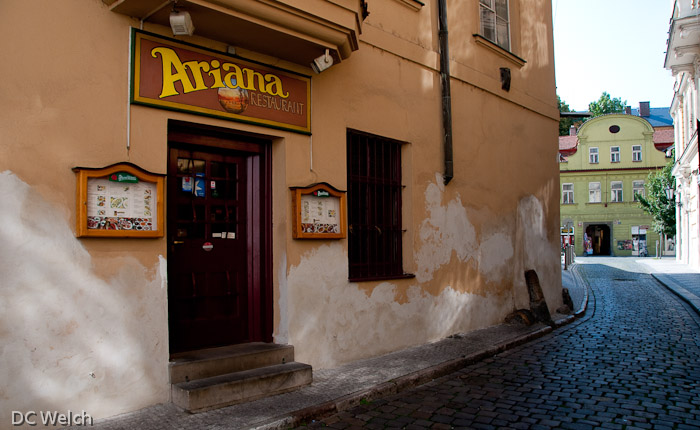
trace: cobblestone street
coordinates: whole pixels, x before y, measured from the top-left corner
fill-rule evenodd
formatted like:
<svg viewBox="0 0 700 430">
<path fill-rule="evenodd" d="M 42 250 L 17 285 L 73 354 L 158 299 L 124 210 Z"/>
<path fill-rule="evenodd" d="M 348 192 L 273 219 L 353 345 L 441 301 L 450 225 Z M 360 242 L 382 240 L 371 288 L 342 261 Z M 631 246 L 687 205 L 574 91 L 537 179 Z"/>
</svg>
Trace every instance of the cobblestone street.
<svg viewBox="0 0 700 430">
<path fill-rule="evenodd" d="M 583 319 L 538 340 L 510 350 L 420 387 L 386 398 L 369 402 L 349 410 L 299 428 L 399 428 L 540 429 L 553 428 L 576 429 L 699 429 L 700 424 L 700 318 L 690 308 L 651 277 L 646 269 L 632 259 L 612 258 L 579 258 L 579 271 L 591 288 L 588 312 Z"/>
</svg>

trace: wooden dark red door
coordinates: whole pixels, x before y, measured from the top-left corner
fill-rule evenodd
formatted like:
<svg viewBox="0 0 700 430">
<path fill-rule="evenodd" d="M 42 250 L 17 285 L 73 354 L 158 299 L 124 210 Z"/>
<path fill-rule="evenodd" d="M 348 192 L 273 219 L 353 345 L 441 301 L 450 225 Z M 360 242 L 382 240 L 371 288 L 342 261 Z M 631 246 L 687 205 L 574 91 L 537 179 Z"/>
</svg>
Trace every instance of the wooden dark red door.
<svg viewBox="0 0 700 430">
<path fill-rule="evenodd" d="M 171 148 L 169 156 L 168 179 L 168 234 L 169 245 L 168 268 L 168 293 L 171 352 L 175 352 L 240 343 L 250 341 L 250 295 L 248 220 L 248 184 L 247 159 L 245 154 L 210 152 Z"/>
</svg>

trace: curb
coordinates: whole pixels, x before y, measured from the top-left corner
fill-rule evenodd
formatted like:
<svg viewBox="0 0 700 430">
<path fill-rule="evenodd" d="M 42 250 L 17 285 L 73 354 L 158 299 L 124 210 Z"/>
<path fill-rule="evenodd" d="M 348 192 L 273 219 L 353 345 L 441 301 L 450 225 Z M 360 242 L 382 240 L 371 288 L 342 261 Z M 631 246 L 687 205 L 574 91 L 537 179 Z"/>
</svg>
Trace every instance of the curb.
<svg viewBox="0 0 700 430">
<path fill-rule="evenodd" d="M 670 276 L 666 274 L 655 273 L 651 273 L 651 276 L 673 293 L 688 304 L 700 316 L 700 298 L 699 298 L 690 292 L 677 282 Z"/>
<path fill-rule="evenodd" d="M 324 403 L 296 411 L 290 415 L 274 419 L 253 428 L 255 430 L 280 430 L 296 426 L 310 419 L 317 419 L 349 409 L 359 405 L 363 402 L 382 398 L 409 389 L 419 386 L 510 349 L 539 338 L 553 331 L 553 327 L 545 326 L 534 331 L 514 339 L 494 345 L 484 350 L 438 364 L 394 379 L 377 385 L 373 387 L 355 392 Z M 567 324 L 575 319 L 572 315 L 562 319 L 566 322 L 556 325 L 559 327 Z"/>
<path fill-rule="evenodd" d="M 576 283 L 583 289 L 584 295 L 582 302 L 579 309 L 574 313 L 575 318 L 580 318 L 584 316 L 587 310 L 589 297 L 588 292 L 588 288 L 585 282 L 581 278 L 581 276 L 578 270 L 578 266 L 575 262 L 570 266 L 570 270 Z"/>
<path fill-rule="evenodd" d="M 255 430 L 282 430 L 297 426 L 306 421 L 323 418 L 330 415 L 341 412 L 359 405 L 365 402 L 395 394 L 421 385 L 508 350 L 542 337 L 581 318 L 585 315 L 588 304 L 588 293 L 586 284 L 582 281 L 574 265 L 570 266 L 578 284 L 582 286 L 584 291 L 584 298 L 580 307 L 573 315 L 568 315 L 555 321 L 551 326 L 545 326 L 514 339 L 496 344 L 484 350 L 454 359 L 408 374 L 363 390 L 358 391 L 323 403 L 302 409 L 285 416 L 274 418 L 253 428 Z"/>
</svg>

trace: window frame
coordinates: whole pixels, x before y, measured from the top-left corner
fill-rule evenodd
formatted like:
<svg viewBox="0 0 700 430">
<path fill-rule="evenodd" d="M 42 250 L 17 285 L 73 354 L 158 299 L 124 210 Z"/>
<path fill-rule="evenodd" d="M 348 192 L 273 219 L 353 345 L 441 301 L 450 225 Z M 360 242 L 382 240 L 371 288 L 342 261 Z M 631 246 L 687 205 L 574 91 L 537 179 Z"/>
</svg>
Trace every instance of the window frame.
<svg viewBox="0 0 700 430">
<path fill-rule="evenodd" d="M 404 186 L 402 182 L 402 149 L 405 143 L 395 140 L 352 129 L 347 129 L 346 137 L 347 173 L 348 189 L 347 193 L 348 247 L 348 273 L 349 281 L 354 282 L 408 278 L 415 276 L 405 272 L 403 261 L 403 236 L 402 213 L 403 209 L 402 198 Z"/>
<path fill-rule="evenodd" d="M 602 199 L 602 191 L 601 182 L 589 182 L 589 203 L 601 203 Z M 597 200 L 592 199 L 592 193 L 597 191 Z M 594 185 L 597 184 L 597 190 L 591 187 Z"/>
<path fill-rule="evenodd" d="M 610 149 L 610 159 L 611 163 L 619 163 L 620 161 L 620 146 L 611 146 Z"/>
<path fill-rule="evenodd" d="M 623 182 L 621 181 L 611 181 L 611 202 L 614 203 L 620 203 L 624 201 L 623 186 Z M 618 194 L 619 191 L 619 199 L 617 198 Z M 617 188 L 616 185 L 620 185 Z"/>
<path fill-rule="evenodd" d="M 510 4 L 509 0 L 479 0 L 479 35 L 485 39 L 493 43 L 503 49 L 509 52 L 511 51 L 511 31 L 510 8 Z M 484 19 L 485 13 L 489 14 L 493 25 L 493 38 L 488 36 L 487 33 Z M 504 22 L 507 33 L 505 37 L 505 41 L 500 40 L 498 28 L 499 19 Z M 499 7 L 496 3 L 500 1 L 505 3 L 505 17 L 499 15 L 498 11 Z"/>
<path fill-rule="evenodd" d="M 599 164 L 599 152 L 598 147 L 589 147 L 589 164 Z M 593 157 L 595 154 L 595 161 L 593 161 Z M 595 152 L 592 151 L 595 150 Z"/>
<path fill-rule="evenodd" d="M 575 204 L 574 197 L 574 184 L 572 183 L 563 183 L 562 186 L 562 204 Z M 568 186 L 570 186 L 570 189 L 564 189 Z"/>
<path fill-rule="evenodd" d="M 633 145 L 632 148 L 632 161 L 635 162 L 641 162 L 643 159 L 642 150 L 642 146 L 640 145 Z M 639 149 L 634 149 L 637 148 Z"/>
<path fill-rule="evenodd" d="M 645 184 L 644 180 L 635 180 L 632 182 L 633 200 L 635 202 L 639 202 L 638 195 L 645 197 Z M 641 192 L 637 191 L 641 189 Z"/>
</svg>

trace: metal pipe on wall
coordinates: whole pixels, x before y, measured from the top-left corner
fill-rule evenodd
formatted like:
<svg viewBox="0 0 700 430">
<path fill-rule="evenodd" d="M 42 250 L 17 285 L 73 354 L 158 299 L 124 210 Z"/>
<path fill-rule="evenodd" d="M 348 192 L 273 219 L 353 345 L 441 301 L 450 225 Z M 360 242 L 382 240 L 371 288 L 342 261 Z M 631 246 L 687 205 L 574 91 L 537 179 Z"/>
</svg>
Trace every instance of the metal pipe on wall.
<svg viewBox="0 0 700 430">
<path fill-rule="evenodd" d="M 443 137 L 444 161 L 444 184 L 446 185 L 453 179 L 453 156 L 452 133 L 452 123 L 451 100 L 449 58 L 447 18 L 447 13 L 446 0 L 438 0 L 439 30 L 440 71 L 442 102 L 442 120 L 444 136 Z"/>
</svg>

